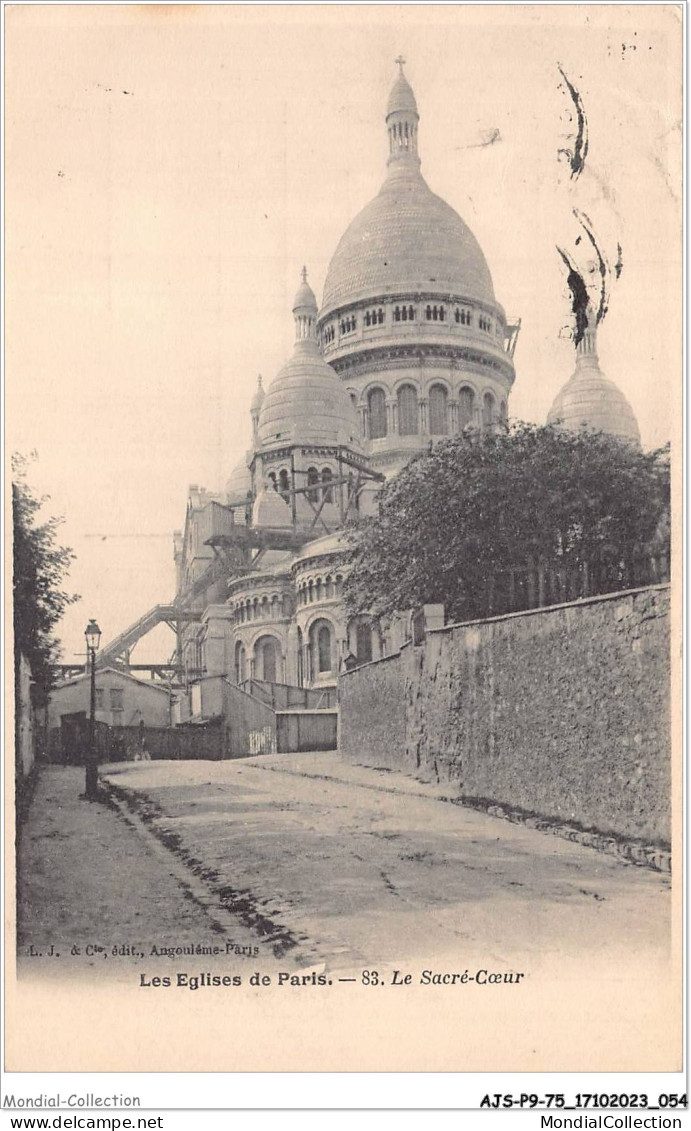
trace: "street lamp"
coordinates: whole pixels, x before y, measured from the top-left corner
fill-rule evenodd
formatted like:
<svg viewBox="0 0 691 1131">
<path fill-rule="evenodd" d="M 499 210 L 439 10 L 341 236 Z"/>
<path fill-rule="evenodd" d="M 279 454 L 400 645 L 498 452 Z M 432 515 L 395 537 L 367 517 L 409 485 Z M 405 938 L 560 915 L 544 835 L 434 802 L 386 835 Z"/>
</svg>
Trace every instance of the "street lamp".
<svg viewBox="0 0 691 1131">
<path fill-rule="evenodd" d="M 86 800 L 96 800 L 98 793 L 98 763 L 96 747 L 95 719 L 96 699 L 96 653 L 99 647 L 101 635 L 101 631 L 95 620 L 91 619 L 85 631 L 85 637 L 87 649 L 87 657 L 90 658 L 91 672 L 90 703 L 89 742 L 86 760 L 85 791 Z"/>
</svg>

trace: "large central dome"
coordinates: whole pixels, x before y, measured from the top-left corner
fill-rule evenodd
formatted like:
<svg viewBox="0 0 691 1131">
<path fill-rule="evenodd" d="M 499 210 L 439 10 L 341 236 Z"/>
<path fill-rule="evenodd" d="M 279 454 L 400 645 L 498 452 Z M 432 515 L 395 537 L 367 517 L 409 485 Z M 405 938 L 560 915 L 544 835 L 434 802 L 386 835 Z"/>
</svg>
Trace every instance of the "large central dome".
<svg viewBox="0 0 691 1131">
<path fill-rule="evenodd" d="M 470 297 L 493 304 L 495 300 L 490 271 L 477 240 L 459 215 L 429 188 L 417 169 L 408 169 L 404 177 L 396 170 L 391 172 L 377 197 L 360 212 L 344 233 L 329 266 L 324 289 L 322 317 L 335 307 L 369 297 L 404 292 L 439 293 Z"/>
<path fill-rule="evenodd" d="M 324 290 L 321 318 L 337 307 L 387 294 L 420 293 L 467 297 L 494 305 L 495 297 L 489 268 L 477 240 L 459 215 L 444 201 L 431 191 L 420 172 L 417 150 L 417 111 L 413 91 L 401 73 L 391 93 L 386 118 L 390 144 L 389 171 L 381 191 L 352 221 L 340 241 L 328 269 Z"/>
</svg>

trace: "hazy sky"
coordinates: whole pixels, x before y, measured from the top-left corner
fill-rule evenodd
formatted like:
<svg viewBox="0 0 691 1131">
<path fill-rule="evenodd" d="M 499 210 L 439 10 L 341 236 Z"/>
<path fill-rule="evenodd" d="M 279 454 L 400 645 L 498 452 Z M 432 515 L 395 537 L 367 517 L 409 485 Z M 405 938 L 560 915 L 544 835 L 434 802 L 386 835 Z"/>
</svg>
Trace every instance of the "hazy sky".
<svg viewBox="0 0 691 1131">
<path fill-rule="evenodd" d="M 422 171 L 431 188 L 451 204 L 474 230 L 488 260 L 498 298 L 510 318 L 522 318 L 510 415 L 540 423 L 573 367 L 568 298 L 555 244 L 575 245 L 574 206 L 587 213 L 614 262 L 619 241 L 624 265 L 598 338 L 602 368 L 623 389 L 637 414 L 645 447 L 675 435 L 681 411 L 681 15 L 679 7 L 576 5 L 551 6 L 54 6 L 7 8 L 7 268 L 6 402 L 8 451 L 39 451 L 31 479 L 66 519 L 61 538 L 78 553 L 69 584 L 83 595 L 61 626 L 66 661 L 83 648 L 83 626 L 94 615 L 108 640 L 152 605 L 173 596 L 172 531 L 183 524 L 188 484 L 219 489 L 249 443 L 248 408 L 259 370 L 269 383 L 290 352 L 293 338 L 291 303 L 303 262 L 319 301 L 329 258 L 348 223 L 381 187 L 388 148 L 383 113 L 400 51 L 419 106 Z M 570 123 L 558 63 L 581 92 L 589 125 L 588 166 L 574 188 L 556 157 Z M 172 637 L 142 642 L 135 659 L 169 655 Z"/>
</svg>

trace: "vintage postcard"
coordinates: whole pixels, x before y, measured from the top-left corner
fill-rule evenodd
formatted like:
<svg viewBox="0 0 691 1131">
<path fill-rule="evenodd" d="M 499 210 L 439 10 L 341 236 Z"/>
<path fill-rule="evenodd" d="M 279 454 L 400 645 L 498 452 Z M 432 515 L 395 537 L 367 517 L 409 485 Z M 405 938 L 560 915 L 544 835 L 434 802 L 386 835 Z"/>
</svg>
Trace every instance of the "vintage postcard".
<svg viewBox="0 0 691 1131">
<path fill-rule="evenodd" d="M 682 11 L 680 5 L 172 5 L 16 4 L 6 7 L 6 379 L 8 643 L 6 801 L 6 1072 L 287 1072 L 680 1073 L 682 1065 L 681 903 Z M 676 1087 L 644 1097 L 633 1076 L 627 1108 L 679 1106 Z M 588 1108 L 576 1085 L 560 1106 Z"/>
</svg>

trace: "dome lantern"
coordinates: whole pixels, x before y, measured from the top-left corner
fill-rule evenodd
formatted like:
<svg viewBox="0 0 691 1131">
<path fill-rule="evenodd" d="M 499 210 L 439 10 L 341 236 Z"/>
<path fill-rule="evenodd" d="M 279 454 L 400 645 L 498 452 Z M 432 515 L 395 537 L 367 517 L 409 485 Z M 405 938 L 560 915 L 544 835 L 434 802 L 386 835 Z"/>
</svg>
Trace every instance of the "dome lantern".
<svg viewBox="0 0 691 1131">
<path fill-rule="evenodd" d="M 316 298 L 311 288 L 307 282 L 307 268 L 303 266 L 301 274 L 301 283 L 296 294 L 293 305 L 293 312 L 295 323 L 296 343 L 303 341 L 312 340 L 316 343 L 316 320 L 318 312 Z"/>
<path fill-rule="evenodd" d="M 420 163 L 417 150 L 417 136 L 419 117 L 414 93 L 403 71 L 404 59 L 400 54 L 396 60 L 399 70 L 399 74 L 391 91 L 387 105 L 386 122 L 389 138 L 389 166 L 400 161 L 405 161 L 407 165 L 419 167 Z"/>
</svg>

